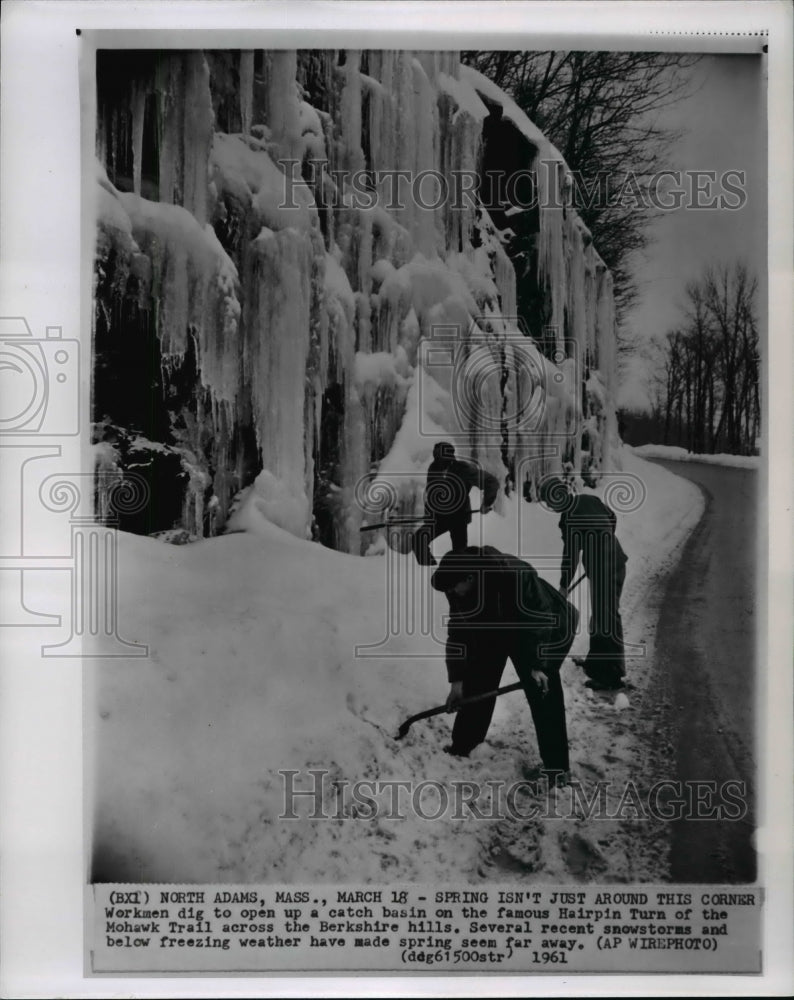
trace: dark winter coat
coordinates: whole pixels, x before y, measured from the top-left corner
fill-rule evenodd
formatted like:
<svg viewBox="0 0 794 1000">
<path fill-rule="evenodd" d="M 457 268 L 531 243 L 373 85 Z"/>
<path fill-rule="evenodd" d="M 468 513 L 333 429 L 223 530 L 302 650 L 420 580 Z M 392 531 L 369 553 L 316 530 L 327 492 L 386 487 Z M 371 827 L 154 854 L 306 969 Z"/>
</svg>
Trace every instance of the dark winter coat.
<svg viewBox="0 0 794 1000">
<path fill-rule="evenodd" d="M 441 525 L 453 521 L 463 521 L 467 524 L 471 522 L 472 512 L 469 494 L 471 489 L 477 486 L 483 493 L 482 502 L 484 506 L 492 506 L 498 494 L 499 484 L 496 477 L 471 462 L 455 458 L 451 460 L 434 460 L 428 470 L 425 493 L 425 518 Z"/>
<path fill-rule="evenodd" d="M 570 498 L 570 504 L 561 514 L 559 524 L 564 546 L 563 551 L 560 586 L 568 588 L 581 556 L 584 570 L 590 580 L 605 574 L 610 577 L 624 568 L 627 561 L 625 553 L 615 535 L 616 523 L 616 514 L 595 495 L 581 494 Z"/>
<path fill-rule="evenodd" d="M 561 573 L 561 586 L 568 586 L 577 567 L 580 557 L 589 583 L 592 612 L 590 623 L 590 646 L 584 665 L 585 672 L 590 679 L 608 686 L 618 686 L 625 674 L 625 657 L 622 620 L 619 609 L 621 594 L 625 579 L 627 558 L 615 535 L 616 517 L 613 511 L 594 495 L 579 495 L 571 499 L 571 506 L 561 514 L 560 525 L 564 546 Z"/>
<path fill-rule="evenodd" d="M 447 671 L 450 682 L 462 680 L 501 653 L 506 653 L 513 662 L 519 676 L 524 678 L 533 670 L 541 670 L 548 674 L 558 672 L 578 623 L 578 612 L 553 586 L 541 578 L 529 563 L 486 545 L 480 549 L 468 548 L 475 577 L 475 591 L 461 602 L 451 590 L 448 594 L 451 612 L 447 641 Z M 445 571 L 443 559 L 438 573 Z"/>
</svg>

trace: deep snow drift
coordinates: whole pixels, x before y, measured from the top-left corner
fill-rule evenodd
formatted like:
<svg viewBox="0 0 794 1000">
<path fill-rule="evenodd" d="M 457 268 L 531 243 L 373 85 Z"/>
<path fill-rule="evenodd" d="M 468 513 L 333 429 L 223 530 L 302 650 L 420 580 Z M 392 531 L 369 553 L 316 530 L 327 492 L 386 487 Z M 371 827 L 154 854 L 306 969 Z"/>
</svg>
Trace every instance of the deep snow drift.
<svg viewBox="0 0 794 1000">
<path fill-rule="evenodd" d="M 404 818 L 283 819 L 283 782 L 278 770 L 327 769 L 325 808 L 336 816 L 334 781 L 517 780 L 539 760 L 528 707 L 520 692 L 500 699 L 487 741 L 466 761 L 443 755 L 451 720 L 447 715 L 416 724 L 402 743 L 392 738 L 404 717 L 444 701 L 448 690 L 443 660 L 445 597 L 432 591 L 411 556 L 352 557 L 297 538 L 264 520 L 253 501 L 241 511 L 238 523 L 248 530 L 177 548 L 129 534 L 120 535 L 120 598 L 125 611 L 125 638 L 150 644 L 150 659 L 91 661 L 95 700 L 89 709 L 93 754 L 95 871 L 98 880 L 163 881 L 380 882 L 512 880 L 566 882 L 596 878 L 602 882 L 664 879 L 666 860 L 664 830 L 629 818 L 610 820 L 425 819 L 408 809 Z M 624 493 L 617 531 L 630 560 L 622 607 L 627 641 L 652 653 L 652 625 L 645 602 L 703 510 L 701 495 L 693 485 L 624 451 L 624 466 L 642 503 Z M 562 668 L 574 776 L 581 781 L 648 782 L 650 761 L 648 712 L 640 710 L 653 658 L 634 655 L 627 668 L 632 687 L 625 696 L 592 696 L 570 659 Z M 561 548 L 556 516 L 513 497 L 499 514 L 475 518 L 468 537 L 525 556 L 556 586 Z M 401 603 L 399 635 L 388 628 L 387 576 Z M 423 634 L 423 614 L 438 638 Z M 302 773 L 294 787 L 307 788 L 311 779 Z M 448 546 L 444 535 L 434 545 L 438 555 Z M 586 592 L 577 594 L 586 622 Z M 509 664 L 503 683 L 516 680 Z"/>
</svg>

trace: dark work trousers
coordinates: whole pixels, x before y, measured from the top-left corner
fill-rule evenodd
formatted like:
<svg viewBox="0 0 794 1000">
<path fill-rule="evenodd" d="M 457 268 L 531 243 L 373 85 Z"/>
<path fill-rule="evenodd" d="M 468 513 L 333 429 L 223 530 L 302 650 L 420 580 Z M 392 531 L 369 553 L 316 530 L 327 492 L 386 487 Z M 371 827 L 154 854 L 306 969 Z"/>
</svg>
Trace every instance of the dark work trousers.
<svg viewBox="0 0 794 1000">
<path fill-rule="evenodd" d="M 449 532 L 453 552 L 463 551 L 468 545 L 468 523 L 465 514 L 460 517 L 430 520 L 424 523 L 417 529 L 414 539 L 414 550 L 418 563 L 423 566 L 435 565 L 436 561 L 431 552 L 431 544 L 434 539 L 442 534 Z"/>
<path fill-rule="evenodd" d="M 548 672 L 548 692 L 544 695 L 529 673 L 524 676 L 519 675 L 530 709 L 535 727 L 540 755 L 544 769 L 565 771 L 569 769 L 568 743 L 563 693 L 558 666 Z M 490 698 L 462 708 L 457 713 L 452 732 L 452 752 L 466 755 L 485 739 L 494 711 L 496 699 Z M 495 641 L 488 642 L 489 652 L 464 679 L 462 695 L 466 698 L 495 689 L 499 686 L 508 656 L 516 664 L 516 658 L 510 655 L 510 644 L 498 641 L 492 632 Z M 572 642 L 572 635 L 566 649 L 559 657 L 558 663 L 562 662 Z"/>
<path fill-rule="evenodd" d="M 623 629 L 619 606 L 626 573 L 626 557 L 610 543 L 602 542 L 596 547 L 585 549 L 584 568 L 589 582 L 592 608 L 589 652 L 584 664 L 585 674 L 595 681 L 609 685 L 619 685 L 625 673 L 625 661 Z"/>
</svg>

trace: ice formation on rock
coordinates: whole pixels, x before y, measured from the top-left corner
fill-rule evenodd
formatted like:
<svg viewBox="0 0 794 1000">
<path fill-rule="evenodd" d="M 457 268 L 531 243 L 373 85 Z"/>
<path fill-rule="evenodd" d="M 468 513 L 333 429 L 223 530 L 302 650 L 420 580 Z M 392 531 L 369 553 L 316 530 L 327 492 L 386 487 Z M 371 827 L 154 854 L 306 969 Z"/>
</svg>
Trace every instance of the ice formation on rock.
<svg viewBox="0 0 794 1000">
<path fill-rule="evenodd" d="M 385 495 L 402 510 L 416 510 L 434 442 L 444 436 L 510 487 L 527 484 L 530 494 L 542 474 L 569 461 L 577 469 L 608 466 L 614 435 L 614 318 L 611 278 L 571 203 L 569 172 L 559 153 L 506 95 L 450 52 L 259 51 L 99 53 L 97 75 L 98 155 L 94 410 L 96 439 L 113 447 L 114 467 L 130 466 L 132 438 L 160 444 L 134 459 L 160 501 L 133 529 L 153 533 L 180 527 L 200 537 L 224 529 L 236 497 L 238 515 L 248 502 L 290 531 L 346 551 L 363 552 L 358 528 Z M 533 171 L 537 203 L 528 206 L 515 192 L 487 198 L 480 181 L 503 160 L 506 170 Z"/>
</svg>

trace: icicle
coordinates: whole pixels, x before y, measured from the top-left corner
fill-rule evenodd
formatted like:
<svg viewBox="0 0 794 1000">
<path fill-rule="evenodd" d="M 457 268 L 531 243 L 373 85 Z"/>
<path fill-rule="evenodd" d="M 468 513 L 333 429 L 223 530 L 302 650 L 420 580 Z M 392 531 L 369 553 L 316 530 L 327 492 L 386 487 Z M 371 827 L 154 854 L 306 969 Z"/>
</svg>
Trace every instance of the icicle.
<svg viewBox="0 0 794 1000">
<path fill-rule="evenodd" d="M 209 69 L 203 55 L 199 54 L 188 56 L 186 70 L 188 78 L 185 94 L 184 134 L 185 138 L 185 164 L 183 168 L 183 204 L 194 216 L 202 226 L 207 223 L 208 192 L 208 175 L 207 166 L 212 139 L 214 116 L 209 86 Z"/>
<path fill-rule="evenodd" d="M 364 168 L 364 156 L 361 147 L 362 123 L 362 90 L 359 70 L 360 62 L 360 53 L 354 50 L 347 50 L 344 65 L 336 69 L 343 82 L 338 111 L 337 126 L 339 130 L 339 145 L 338 162 L 340 169 L 348 174 L 352 174 Z"/>
<path fill-rule="evenodd" d="M 602 449 L 602 467 L 606 470 L 610 468 L 613 448 L 617 446 L 617 421 L 614 405 L 616 396 L 615 373 L 616 351 L 613 282 L 611 273 L 604 267 L 601 274 L 598 292 L 597 321 L 598 365 L 604 377 L 607 398 L 611 404 L 605 408 L 602 427 L 603 442 Z"/>
<path fill-rule="evenodd" d="M 131 97 L 134 194 L 121 194 L 101 178 L 101 255 L 96 271 L 115 266 L 119 290 L 134 273 L 141 307 L 152 312 L 167 386 L 185 377 L 185 359 L 195 343 L 200 403 L 184 445 L 192 454 L 184 523 L 194 533 L 213 532 L 261 453 L 258 503 L 300 536 L 310 529 L 314 497 L 321 446 L 332 452 L 333 520 L 330 543 L 358 552 L 356 483 L 372 471 L 412 474 L 400 480 L 400 506 L 415 509 L 434 439 L 453 434 L 460 450 L 503 479 L 507 462 L 548 455 L 533 464 L 533 477 L 560 462 L 559 441 L 579 449 L 582 362 L 600 369 L 605 402 L 599 414 L 591 391 L 587 419 L 595 457 L 606 463 L 614 422 L 614 314 L 611 279 L 571 205 L 561 155 L 502 91 L 449 53 L 380 51 L 361 53 L 325 51 L 310 64 L 319 82 L 316 94 L 298 86 L 296 52 L 239 53 L 240 94 L 227 93 L 230 77 L 222 62 L 211 93 L 208 65 L 202 53 L 168 53 Z M 560 348 L 566 320 L 574 346 L 552 364 L 516 328 L 516 274 L 499 233 L 484 206 L 452 204 L 454 173 L 480 169 L 483 124 L 494 102 L 532 147 L 539 185 L 538 277 Z M 156 94 L 160 203 L 144 200 L 143 147 L 146 94 Z M 448 199 L 434 208 L 416 204 L 410 181 L 395 190 L 396 170 L 427 178 L 421 192 L 427 199 L 437 194 L 431 173 L 446 178 Z M 278 161 L 325 157 L 340 175 L 319 173 L 311 190 L 296 168 L 288 179 Z M 239 107 L 243 135 L 213 134 L 213 96 L 219 107 Z M 119 120 L 98 145 L 111 160 L 130 160 L 119 144 L 127 126 Z M 375 205 L 361 205 L 348 175 L 369 170 Z M 447 365 L 429 362 L 427 348 L 444 344 L 444 330 L 454 359 Z M 119 312 L 115 300 L 96 305 L 106 327 Z M 333 441 L 323 426 L 324 399 L 333 411 Z M 255 434 L 256 446 L 242 456 L 240 431 Z M 212 464 L 198 440 L 212 439 Z"/>
<path fill-rule="evenodd" d="M 408 199 L 413 215 L 416 250 L 428 257 L 433 257 L 443 248 L 441 199 L 444 193 L 434 175 L 439 174 L 438 143 L 438 108 L 435 94 L 421 61 L 415 57 L 412 61 L 414 106 L 412 110 L 413 132 L 415 139 L 415 158 L 410 167 L 414 179 L 424 178 L 423 182 L 413 184 Z"/>
<path fill-rule="evenodd" d="M 240 54 L 240 69 L 239 73 L 240 83 L 240 102 L 242 130 L 243 134 L 250 134 L 253 122 L 253 98 L 254 76 L 254 50 L 242 50 Z"/>
<path fill-rule="evenodd" d="M 552 156 L 550 144 L 546 144 L 539 152 L 535 162 L 535 169 L 538 180 L 538 194 L 540 205 L 540 251 L 538 259 L 538 279 L 546 285 L 550 299 L 551 313 L 548 324 L 558 342 L 563 336 L 563 305 L 566 299 L 566 268 L 563 231 L 564 218 L 561 197 L 561 187 L 562 169 L 559 161 Z"/>
<path fill-rule="evenodd" d="M 306 509 L 305 482 L 304 425 L 305 372 L 309 347 L 310 311 L 310 287 L 313 247 L 303 234 L 291 228 L 276 233 L 264 227 L 252 245 L 252 273 L 247 277 L 248 307 L 247 338 L 256 432 L 264 467 L 280 480 L 299 505 Z M 305 522 L 308 529 L 308 509 Z"/>
<path fill-rule="evenodd" d="M 184 206 L 202 226 L 207 222 L 208 193 L 207 163 L 211 144 L 214 117 L 209 84 L 209 69 L 202 52 L 178 52 L 165 55 L 158 67 L 156 90 L 160 112 L 158 124 L 159 150 L 159 201 Z"/>
<path fill-rule="evenodd" d="M 142 86 L 136 84 L 133 89 L 133 107 L 132 111 L 133 119 L 132 137 L 133 143 L 133 189 L 136 194 L 141 195 L 143 134 L 146 97 L 146 92 Z"/>
<path fill-rule="evenodd" d="M 266 54 L 268 66 L 268 86 L 266 94 L 265 115 L 264 123 L 270 130 L 271 141 L 276 159 L 301 160 L 302 146 L 299 119 L 299 105 L 296 79 L 297 55 L 295 51 L 271 51 Z M 300 172 L 296 171 L 298 177 Z"/>
</svg>

